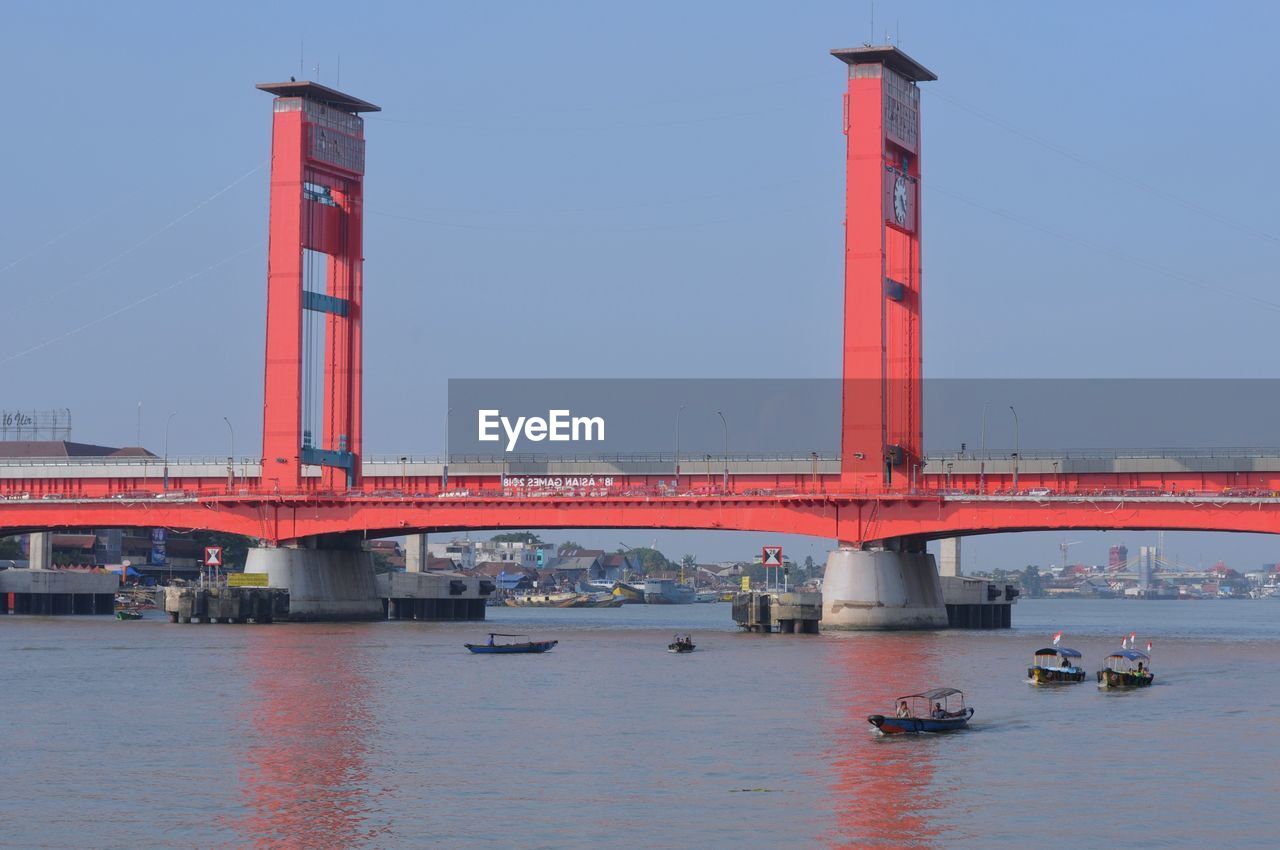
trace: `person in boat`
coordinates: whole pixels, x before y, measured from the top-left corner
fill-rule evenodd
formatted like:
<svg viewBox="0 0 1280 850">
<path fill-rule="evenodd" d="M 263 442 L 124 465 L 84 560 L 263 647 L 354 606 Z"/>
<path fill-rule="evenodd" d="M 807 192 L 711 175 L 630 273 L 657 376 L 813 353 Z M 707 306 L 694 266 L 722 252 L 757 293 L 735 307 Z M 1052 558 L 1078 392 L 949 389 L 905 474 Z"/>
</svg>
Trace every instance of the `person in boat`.
<svg viewBox="0 0 1280 850">
<path fill-rule="evenodd" d="M 910 716 L 910 712 L 909 707 L 906 701 L 903 700 L 898 703 L 896 711 L 896 716 L 900 718 L 905 718 Z"/>
<path fill-rule="evenodd" d="M 935 703 L 932 713 L 932 717 L 935 719 L 945 719 L 948 713 L 943 710 L 941 703 Z"/>
<path fill-rule="evenodd" d="M 494 637 L 491 633 L 488 638 L 488 646 L 494 646 L 495 644 Z"/>
</svg>

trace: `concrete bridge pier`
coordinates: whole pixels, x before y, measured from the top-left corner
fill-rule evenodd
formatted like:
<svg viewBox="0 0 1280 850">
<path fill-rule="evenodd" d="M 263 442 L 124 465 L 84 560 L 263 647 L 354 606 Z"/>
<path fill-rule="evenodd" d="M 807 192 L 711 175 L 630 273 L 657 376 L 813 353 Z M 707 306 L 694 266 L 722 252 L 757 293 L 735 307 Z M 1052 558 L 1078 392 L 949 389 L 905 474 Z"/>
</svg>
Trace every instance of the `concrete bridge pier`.
<svg viewBox="0 0 1280 850">
<path fill-rule="evenodd" d="M 926 552 L 923 545 L 901 541 L 886 541 L 886 546 L 866 549 L 843 545 L 828 554 L 822 595 L 823 603 L 821 627 L 825 630 L 882 630 L 947 628 L 948 620 L 941 584 L 933 556 Z"/>
<path fill-rule="evenodd" d="M 267 573 L 270 587 L 287 589 L 289 593 L 289 619 L 296 621 L 350 621 L 383 619 L 384 612 L 378 591 L 372 553 L 363 551 L 359 535 L 326 535 L 301 539 L 284 546 L 251 548 L 245 566 L 246 573 Z"/>
<path fill-rule="evenodd" d="M 52 545 L 52 532 L 47 531 L 31 532 L 28 541 L 28 568 L 35 570 L 49 570 L 53 568 Z"/>
</svg>

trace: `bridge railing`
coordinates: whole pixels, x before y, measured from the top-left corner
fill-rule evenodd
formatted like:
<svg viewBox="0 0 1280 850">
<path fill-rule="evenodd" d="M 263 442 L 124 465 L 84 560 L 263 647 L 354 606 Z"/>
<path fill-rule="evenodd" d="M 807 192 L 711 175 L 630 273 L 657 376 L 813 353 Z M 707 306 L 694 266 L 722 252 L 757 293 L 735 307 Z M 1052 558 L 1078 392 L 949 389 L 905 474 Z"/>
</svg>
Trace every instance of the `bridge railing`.
<svg viewBox="0 0 1280 850">
<path fill-rule="evenodd" d="M 1280 457 L 1280 447 L 1173 447 L 1167 448 L 1101 449 L 1097 448 L 1073 449 L 1006 451 L 1002 452 L 990 451 L 985 453 L 970 451 L 929 455 L 925 463 L 931 466 L 951 461 L 1007 461 L 1015 457 L 1024 460 L 1129 460 L 1158 459 L 1178 460 L 1184 459 Z"/>
<path fill-rule="evenodd" d="M 1163 459 L 1172 460 L 1228 458 L 1280 458 L 1280 447 L 1186 447 L 1182 448 L 1025 450 L 1017 453 L 1001 452 L 933 454 L 924 459 L 923 465 L 931 475 L 948 462 L 963 461 L 1008 461 L 1015 457 L 1026 461 Z M 227 465 L 229 461 L 236 467 L 261 465 L 261 457 L 229 457 L 224 455 L 161 457 L 157 456 L 89 457 L 0 457 L 0 468 L 71 468 L 89 466 L 154 469 L 167 463 L 170 467 Z M 676 455 L 672 452 L 637 452 L 606 455 L 589 455 L 521 453 L 493 455 L 449 454 L 449 465 L 481 464 L 507 465 L 554 463 L 675 463 Z M 681 452 L 680 463 L 714 462 L 745 463 L 834 463 L 840 460 L 839 454 L 816 452 L 729 453 Z M 442 464 L 441 456 L 397 455 L 377 455 L 364 457 L 364 464 L 390 467 L 408 464 Z"/>
</svg>

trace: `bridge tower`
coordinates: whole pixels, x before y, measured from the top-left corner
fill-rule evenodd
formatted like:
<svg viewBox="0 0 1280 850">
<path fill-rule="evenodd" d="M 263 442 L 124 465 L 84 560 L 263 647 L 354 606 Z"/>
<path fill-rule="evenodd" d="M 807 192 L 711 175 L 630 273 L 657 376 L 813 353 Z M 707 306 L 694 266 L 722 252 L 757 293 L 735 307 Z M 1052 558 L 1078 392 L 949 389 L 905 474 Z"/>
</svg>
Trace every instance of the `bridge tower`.
<svg viewBox="0 0 1280 850">
<path fill-rule="evenodd" d="M 841 469 L 844 480 L 871 489 L 903 489 L 919 475 L 923 456 L 922 411 L 920 154 L 919 82 L 935 80 L 937 76 L 894 46 L 869 46 L 831 51 L 848 66 L 847 90 L 844 96 L 844 132 L 846 136 L 846 230 Z"/>
<path fill-rule="evenodd" d="M 362 113 L 379 111 L 379 107 L 316 82 L 261 83 L 256 87 L 275 95 L 273 110 L 263 434 L 263 484 L 285 493 L 301 490 L 303 464 L 321 467 L 321 484 L 327 489 L 359 485 L 361 444 L 362 265 L 364 142 Z"/>
<path fill-rule="evenodd" d="M 921 157 L 918 83 L 937 79 L 934 74 L 893 45 L 832 50 L 849 68 L 844 102 L 844 132 L 846 136 L 846 231 L 841 458 L 842 483 L 874 491 L 905 491 L 918 478 L 923 458 L 922 394 L 921 229 L 920 203 Z M 936 566 L 921 541 L 897 538 L 858 548 L 843 541 L 828 557 L 824 581 L 822 625 L 824 629 L 901 629 L 946 627 L 947 616 Z"/>
</svg>

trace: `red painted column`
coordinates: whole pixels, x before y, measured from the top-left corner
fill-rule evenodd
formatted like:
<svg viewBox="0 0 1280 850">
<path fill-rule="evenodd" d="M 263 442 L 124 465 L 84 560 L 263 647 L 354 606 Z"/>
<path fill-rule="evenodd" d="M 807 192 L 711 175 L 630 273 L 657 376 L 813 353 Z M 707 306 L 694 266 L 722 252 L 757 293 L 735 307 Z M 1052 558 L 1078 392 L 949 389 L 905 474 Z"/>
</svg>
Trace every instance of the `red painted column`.
<svg viewBox="0 0 1280 850">
<path fill-rule="evenodd" d="M 336 491 L 360 483 L 362 360 L 361 353 L 364 140 L 361 113 L 379 110 L 376 106 L 316 83 L 291 81 L 257 86 L 276 95 L 274 110 L 268 287 L 268 311 L 264 389 L 263 486 L 289 493 L 303 489 L 302 466 L 308 464 L 321 467 L 320 488 Z M 307 311 L 323 312 L 324 345 L 306 341 L 303 318 Z M 305 261 L 307 250 L 324 255 L 325 273 L 322 280 L 308 280 L 308 265 L 318 278 L 318 263 Z M 312 431 L 311 445 L 303 446 L 304 431 Z M 312 422 L 303 410 L 304 403 L 317 418 Z M 308 399 L 308 392 L 318 393 L 321 399 Z M 324 362 L 308 362 L 308 355 Z"/>
<path fill-rule="evenodd" d="M 883 46 L 831 51 L 849 67 L 845 99 L 846 169 L 846 238 L 841 451 L 843 484 L 869 490 L 903 490 L 919 477 L 922 454 L 922 355 L 919 185 L 920 173 L 919 94 L 916 83 L 937 78 L 897 48 Z"/>
<path fill-rule="evenodd" d="M 281 110 L 282 99 L 277 100 L 273 123 L 269 229 L 266 345 L 264 391 L 262 485 L 267 488 L 293 493 L 300 488 L 300 471 L 302 367 L 302 194 L 305 127 L 301 110 Z"/>
</svg>

